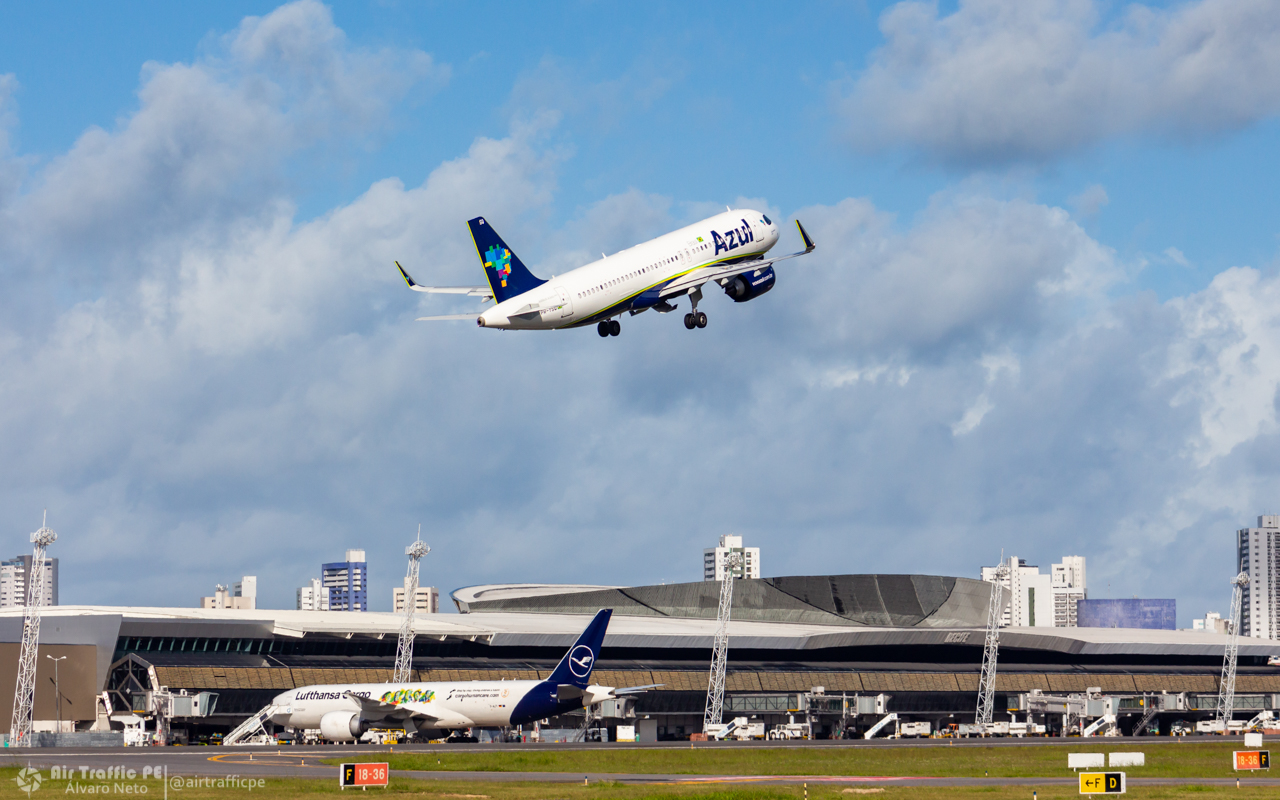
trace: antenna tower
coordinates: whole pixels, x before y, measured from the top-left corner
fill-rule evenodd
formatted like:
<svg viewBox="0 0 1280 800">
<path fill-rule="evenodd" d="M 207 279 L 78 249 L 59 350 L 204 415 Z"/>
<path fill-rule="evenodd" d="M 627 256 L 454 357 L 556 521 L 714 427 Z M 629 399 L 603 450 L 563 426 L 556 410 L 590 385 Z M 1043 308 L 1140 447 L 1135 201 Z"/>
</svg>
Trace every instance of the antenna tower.
<svg viewBox="0 0 1280 800">
<path fill-rule="evenodd" d="M 992 584 L 981 674 L 975 720 L 983 735 L 992 721 L 999 641 L 999 629 L 1003 613 L 1002 594 L 1002 582 L 1010 576 L 1010 567 L 1004 561 L 1002 553 L 1001 561 L 994 572 Z"/>
<path fill-rule="evenodd" d="M 734 552 L 724 554 L 723 571 L 717 619 L 718 625 L 714 640 L 707 698 L 704 714 L 703 733 L 709 735 L 714 727 L 720 727 L 722 719 L 727 660 L 728 632 L 728 624 L 730 620 L 734 579 L 736 570 L 743 562 L 743 554 Z"/>
<path fill-rule="evenodd" d="M 417 540 L 405 550 L 405 554 L 410 557 L 404 586 L 405 590 L 405 613 L 399 635 L 396 660 L 392 682 L 397 683 L 408 683 L 411 677 L 413 644 L 415 636 L 414 625 L 417 591 L 419 584 L 419 569 L 421 559 L 430 552 L 430 547 L 420 540 L 421 526 L 419 524 Z"/>
<path fill-rule="evenodd" d="M 46 570 L 45 559 L 46 548 L 57 540 L 57 533 L 47 527 L 47 514 L 46 510 L 41 529 L 31 534 L 30 539 L 34 546 L 33 559 L 26 578 L 26 600 L 23 631 L 9 742 L 9 746 L 28 746 L 32 725 L 41 610 L 44 600 L 44 587 Z"/>
<path fill-rule="evenodd" d="M 1242 590 L 1251 581 L 1248 573 L 1241 571 L 1232 581 L 1233 593 L 1229 623 L 1228 642 L 1225 653 L 1220 682 L 1217 717 L 1223 732 L 1227 732 L 1227 726 L 1233 715 L 1239 631 L 1241 624 L 1242 600 Z"/>
</svg>

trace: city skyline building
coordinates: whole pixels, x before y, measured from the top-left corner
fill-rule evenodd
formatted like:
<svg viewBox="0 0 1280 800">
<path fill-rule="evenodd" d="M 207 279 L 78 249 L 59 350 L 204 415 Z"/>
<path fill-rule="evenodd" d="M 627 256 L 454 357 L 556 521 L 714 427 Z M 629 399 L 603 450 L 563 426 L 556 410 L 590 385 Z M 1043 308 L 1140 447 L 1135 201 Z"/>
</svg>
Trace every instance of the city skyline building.
<svg viewBox="0 0 1280 800">
<path fill-rule="evenodd" d="M 439 613 L 439 598 L 438 591 L 435 587 L 427 586 L 418 586 L 415 595 L 415 613 Z M 401 613 L 405 612 L 405 604 L 406 586 L 393 587 L 393 613 Z"/>
<path fill-rule="evenodd" d="M 299 587 L 296 594 L 296 610 L 329 611 L 329 594 L 328 589 L 324 587 L 323 581 L 319 578 L 312 578 L 307 586 Z"/>
<path fill-rule="evenodd" d="M 1125 598 L 1121 599 L 1085 599 L 1078 602 L 1078 628 L 1126 628 L 1168 630 L 1176 630 L 1176 601 L 1172 599 Z"/>
<path fill-rule="evenodd" d="M 1038 566 L 1030 565 L 1016 556 L 1009 556 L 1004 563 L 1008 568 L 1000 581 L 1003 590 L 1004 607 L 1002 614 L 1002 627 L 1054 627 L 1054 597 L 1051 576 L 1040 571 Z M 981 567 L 981 580 L 990 583 L 995 582 L 995 575 L 998 567 Z"/>
<path fill-rule="evenodd" d="M 1280 515 L 1261 515 L 1255 528 L 1240 529 L 1237 533 L 1237 571 L 1248 572 L 1249 582 L 1243 587 L 1241 613 L 1241 635 L 1252 638 L 1280 639 L 1280 587 L 1276 586 L 1280 578 Z"/>
<path fill-rule="evenodd" d="M 1079 601 L 1087 598 L 1087 588 L 1085 566 L 1085 558 L 1081 556 L 1064 556 L 1061 563 L 1056 563 L 1051 566 L 1051 586 L 1053 597 L 1055 627 L 1077 627 L 1077 609 Z"/>
<path fill-rule="evenodd" d="M 724 576 L 724 556 L 734 551 L 743 555 L 742 563 L 734 569 L 735 577 L 757 579 L 761 578 L 760 563 L 760 549 L 756 547 L 744 547 L 742 537 L 734 535 L 721 535 L 718 547 L 704 549 L 704 581 L 721 581 Z"/>
<path fill-rule="evenodd" d="M 349 611 L 368 612 L 367 598 L 368 578 L 367 564 L 364 549 L 351 549 L 345 552 L 345 561 L 322 564 L 322 579 L 324 588 L 328 590 L 329 611 Z"/>
<path fill-rule="evenodd" d="M 200 608 L 211 609 L 244 609 L 251 610 L 256 609 L 256 576 L 243 576 L 241 581 L 236 582 L 230 589 L 227 585 L 216 584 L 214 595 L 201 598 Z"/>
<path fill-rule="evenodd" d="M 1227 620 L 1224 620 L 1219 612 L 1207 612 L 1203 618 L 1197 618 L 1192 621 L 1192 626 L 1191 630 L 1224 634 L 1229 632 Z"/>
<path fill-rule="evenodd" d="M 26 605 L 27 577 L 30 573 L 33 562 L 33 555 L 25 554 L 0 562 L 0 607 L 22 607 Z M 45 558 L 45 581 L 43 605 L 58 605 L 59 590 L 58 567 L 59 562 L 57 558 Z"/>
</svg>

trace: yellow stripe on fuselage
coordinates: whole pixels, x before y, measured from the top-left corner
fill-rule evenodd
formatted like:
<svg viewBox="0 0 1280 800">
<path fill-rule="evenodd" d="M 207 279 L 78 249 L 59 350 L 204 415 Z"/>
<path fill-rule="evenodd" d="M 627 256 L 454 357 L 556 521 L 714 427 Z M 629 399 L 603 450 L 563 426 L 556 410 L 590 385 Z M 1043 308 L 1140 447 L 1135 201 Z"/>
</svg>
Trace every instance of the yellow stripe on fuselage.
<svg viewBox="0 0 1280 800">
<path fill-rule="evenodd" d="M 599 316 L 615 309 L 641 294 L 659 286 L 670 283 L 689 274 L 694 271 L 726 263 L 738 259 L 748 258 L 752 255 L 764 255 L 768 250 L 757 253 L 751 253 L 727 257 L 695 266 L 666 278 L 656 283 L 652 284 L 621 299 L 615 303 L 589 315 L 583 319 L 565 325 L 557 326 L 552 329 L 566 329 L 590 324 L 596 321 Z"/>
</svg>

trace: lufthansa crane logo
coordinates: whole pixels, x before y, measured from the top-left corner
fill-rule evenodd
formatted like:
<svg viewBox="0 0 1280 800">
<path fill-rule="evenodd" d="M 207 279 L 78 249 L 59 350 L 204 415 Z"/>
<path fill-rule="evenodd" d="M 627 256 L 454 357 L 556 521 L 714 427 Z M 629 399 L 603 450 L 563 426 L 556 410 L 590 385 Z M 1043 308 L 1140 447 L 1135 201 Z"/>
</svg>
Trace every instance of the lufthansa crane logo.
<svg viewBox="0 0 1280 800">
<path fill-rule="evenodd" d="M 591 649 L 585 645 L 578 645 L 571 652 L 569 656 L 569 667 L 572 674 L 577 677 L 584 678 L 589 674 L 592 668 L 594 660 L 594 655 Z"/>
</svg>

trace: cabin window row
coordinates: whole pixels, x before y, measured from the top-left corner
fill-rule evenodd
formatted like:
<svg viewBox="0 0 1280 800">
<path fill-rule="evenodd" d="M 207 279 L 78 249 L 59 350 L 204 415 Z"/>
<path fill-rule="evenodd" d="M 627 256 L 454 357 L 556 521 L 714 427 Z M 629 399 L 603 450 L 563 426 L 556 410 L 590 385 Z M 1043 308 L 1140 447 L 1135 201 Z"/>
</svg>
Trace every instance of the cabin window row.
<svg viewBox="0 0 1280 800">
<path fill-rule="evenodd" d="M 635 272 L 629 273 L 621 278 L 615 279 L 592 288 L 584 292 L 577 293 L 577 297 L 581 298 L 595 294 L 604 289 L 618 284 L 623 280 L 632 278 L 646 273 L 654 269 L 661 263 L 671 263 L 675 261 L 677 257 L 671 257 L 661 262 L 657 262 Z"/>
</svg>

